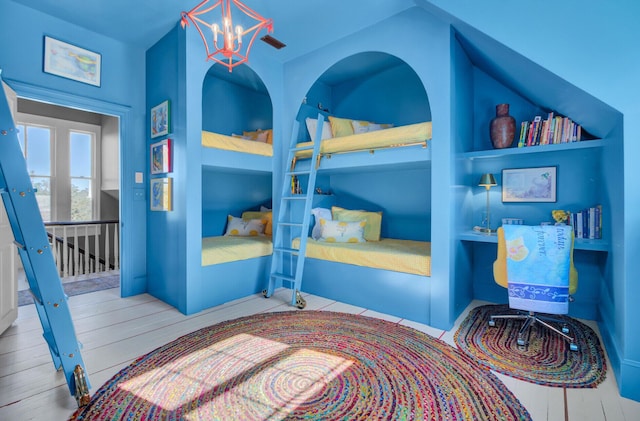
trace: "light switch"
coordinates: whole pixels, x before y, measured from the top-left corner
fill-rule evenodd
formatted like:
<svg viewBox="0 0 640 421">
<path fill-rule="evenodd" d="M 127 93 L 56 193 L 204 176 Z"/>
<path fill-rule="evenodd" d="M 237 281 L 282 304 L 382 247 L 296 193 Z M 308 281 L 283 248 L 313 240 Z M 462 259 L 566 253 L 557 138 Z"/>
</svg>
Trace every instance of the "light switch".
<svg viewBox="0 0 640 421">
<path fill-rule="evenodd" d="M 135 183 L 141 184 L 142 182 L 143 184 L 143 173 L 141 172 L 135 172 Z"/>
</svg>

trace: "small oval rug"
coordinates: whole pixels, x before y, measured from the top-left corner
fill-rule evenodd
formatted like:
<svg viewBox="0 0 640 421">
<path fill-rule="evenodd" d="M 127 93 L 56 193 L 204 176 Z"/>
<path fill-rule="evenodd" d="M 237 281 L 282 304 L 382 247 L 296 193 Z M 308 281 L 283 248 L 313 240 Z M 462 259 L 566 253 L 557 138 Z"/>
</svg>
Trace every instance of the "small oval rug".
<svg viewBox="0 0 640 421">
<path fill-rule="evenodd" d="M 186 335 L 141 357 L 104 384 L 95 394 L 88 405 L 77 410 L 71 420 L 283 420 L 531 420 L 529 413 L 496 376 L 450 345 L 414 329 L 378 319 L 342 313 L 318 311 L 297 311 L 260 314 L 221 323 Z"/>
<path fill-rule="evenodd" d="M 606 373 L 606 363 L 603 350 L 596 334 L 590 327 L 568 316 L 558 315 L 568 326 L 579 351 L 570 351 L 567 340 L 537 323 L 530 328 L 529 343 L 525 349 L 517 345 L 517 335 L 523 321 L 505 319 L 496 321 L 496 327 L 490 327 L 488 323 L 491 314 L 517 314 L 506 305 L 485 305 L 474 308 L 461 324 L 454 336 L 454 340 L 459 349 L 476 359 L 482 364 L 496 371 L 519 379 L 546 386 L 576 388 L 595 387 L 604 380 Z"/>
</svg>

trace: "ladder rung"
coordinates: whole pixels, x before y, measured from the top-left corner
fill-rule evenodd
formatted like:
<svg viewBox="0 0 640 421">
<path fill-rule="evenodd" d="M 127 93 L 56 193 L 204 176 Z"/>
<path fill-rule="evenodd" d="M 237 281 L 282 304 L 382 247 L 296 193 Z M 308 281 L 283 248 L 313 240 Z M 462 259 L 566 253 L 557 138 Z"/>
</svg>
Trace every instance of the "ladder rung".
<svg viewBox="0 0 640 421">
<path fill-rule="evenodd" d="M 283 226 L 300 227 L 302 227 L 303 224 L 302 223 L 286 222 L 279 222 L 278 225 Z"/>
<path fill-rule="evenodd" d="M 282 197 L 282 200 L 305 200 L 307 199 L 306 195 L 297 195 L 295 196 L 286 196 Z"/>
<path fill-rule="evenodd" d="M 295 254 L 299 253 L 299 249 L 282 247 L 275 247 L 274 246 L 273 251 L 278 252 Z"/>
<path fill-rule="evenodd" d="M 272 278 L 276 278 L 292 282 L 295 282 L 295 277 L 292 277 L 291 275 L 279 273 L 272 273 L 271 276 Z"/>
<path fill-rule="evenodd" d="M 300 171 L 296 171 L 286 172 L 285 174 L 286 176 L 301 175 L 306 175 L 310 174 L 311 171 L 307 170 L 298 170 Z"/>
<path fill-rule="evenodd" d="M 55 355 L 56 357 L 60 358 L 59 352 L 52 333 L 50 329 L 48 329 L 44 331 L 43 336 L 49 347 L 51 351 L 51 353 Z"/>
<path fill-rule="evenodd" d="M 295 152 L 300 151 L 311 150 L 314 148 L 313 143 L 312 145 L 298 146 L 290 148 L 290 151 Z"/>
<path fill-rule="evenodd" d="M 25 249 L 26 249 L 25 245 L 22 244 L 14 240 L 13 243 L 19 248 L 24 250 Z"/>
<path fill-rule="evenodd" d="M 6 188 L 2 187 L 0 187 L 0 194 L 6 193 L 9 191 Z"/>
</svg>

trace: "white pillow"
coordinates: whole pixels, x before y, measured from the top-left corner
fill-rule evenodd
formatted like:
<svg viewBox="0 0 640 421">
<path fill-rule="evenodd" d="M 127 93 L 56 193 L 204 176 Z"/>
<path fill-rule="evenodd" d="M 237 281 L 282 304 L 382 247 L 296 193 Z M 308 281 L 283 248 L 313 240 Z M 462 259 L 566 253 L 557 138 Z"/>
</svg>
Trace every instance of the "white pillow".
<svg viewBox="0 0 640 421">
<path fill-rule="evenodd" d="M 364 238 L 364 230 L 366 223 L 364 220 L 355 222 L 331 221 L 322 218 L 320 219 L 321 231 L 321 236 L 319 241 L 339 243 L 362 243 L 366 241 Z"/>
<path fill-rule="evenodd" d="M 321 232 L 320 219 L 322 218 L 328 220 L 332 220 L 332 214 L 331 209 L 325 208 L 313 208 L 311 211 L 315 219 L 315 223 L 312 232 L 311 236 L 314 240 L 318 240 L 321 236 Z"/>
<path fill-rule="evenodd" d="M 305 121 L 311 140 L 315 141 L 316 132 L 317 128 L 317 119 L 307 117 Z M 323 124 L 322 135 L 322 140 L 328 139 L 332 137 L 331 127 L 329 122 L 325 120 Z"/>
<path fill-rule="evenodd" d="M 257 236 L 264 235 L 265 225 L 263 220 L 259 219 L 243 220 L 242 218 L 234 217 L 228 214 L 228 221 L 225 236 Z"/>
<path fill-rule="evenodd" d="M 263 205 L 261 205 L 260 208 L 260 212 L 265 212 L 273 210 L 266 207 Z"/>
</svg>

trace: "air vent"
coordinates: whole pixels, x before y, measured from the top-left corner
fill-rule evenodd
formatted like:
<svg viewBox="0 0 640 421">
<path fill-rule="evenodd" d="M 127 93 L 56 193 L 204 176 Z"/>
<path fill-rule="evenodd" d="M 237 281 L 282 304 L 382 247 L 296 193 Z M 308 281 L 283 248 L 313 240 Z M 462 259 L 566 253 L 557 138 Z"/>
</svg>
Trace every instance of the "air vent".
<svg viewBox="0 0 640 421">
<path fill-rule="evenodd" d="M 266 35 L 261 38 L 261 40 L 273 47 L 277 49 L 281 49 L 287 45 L 285 44 L 280 41 L 269 35 Z"/>
</svg>

